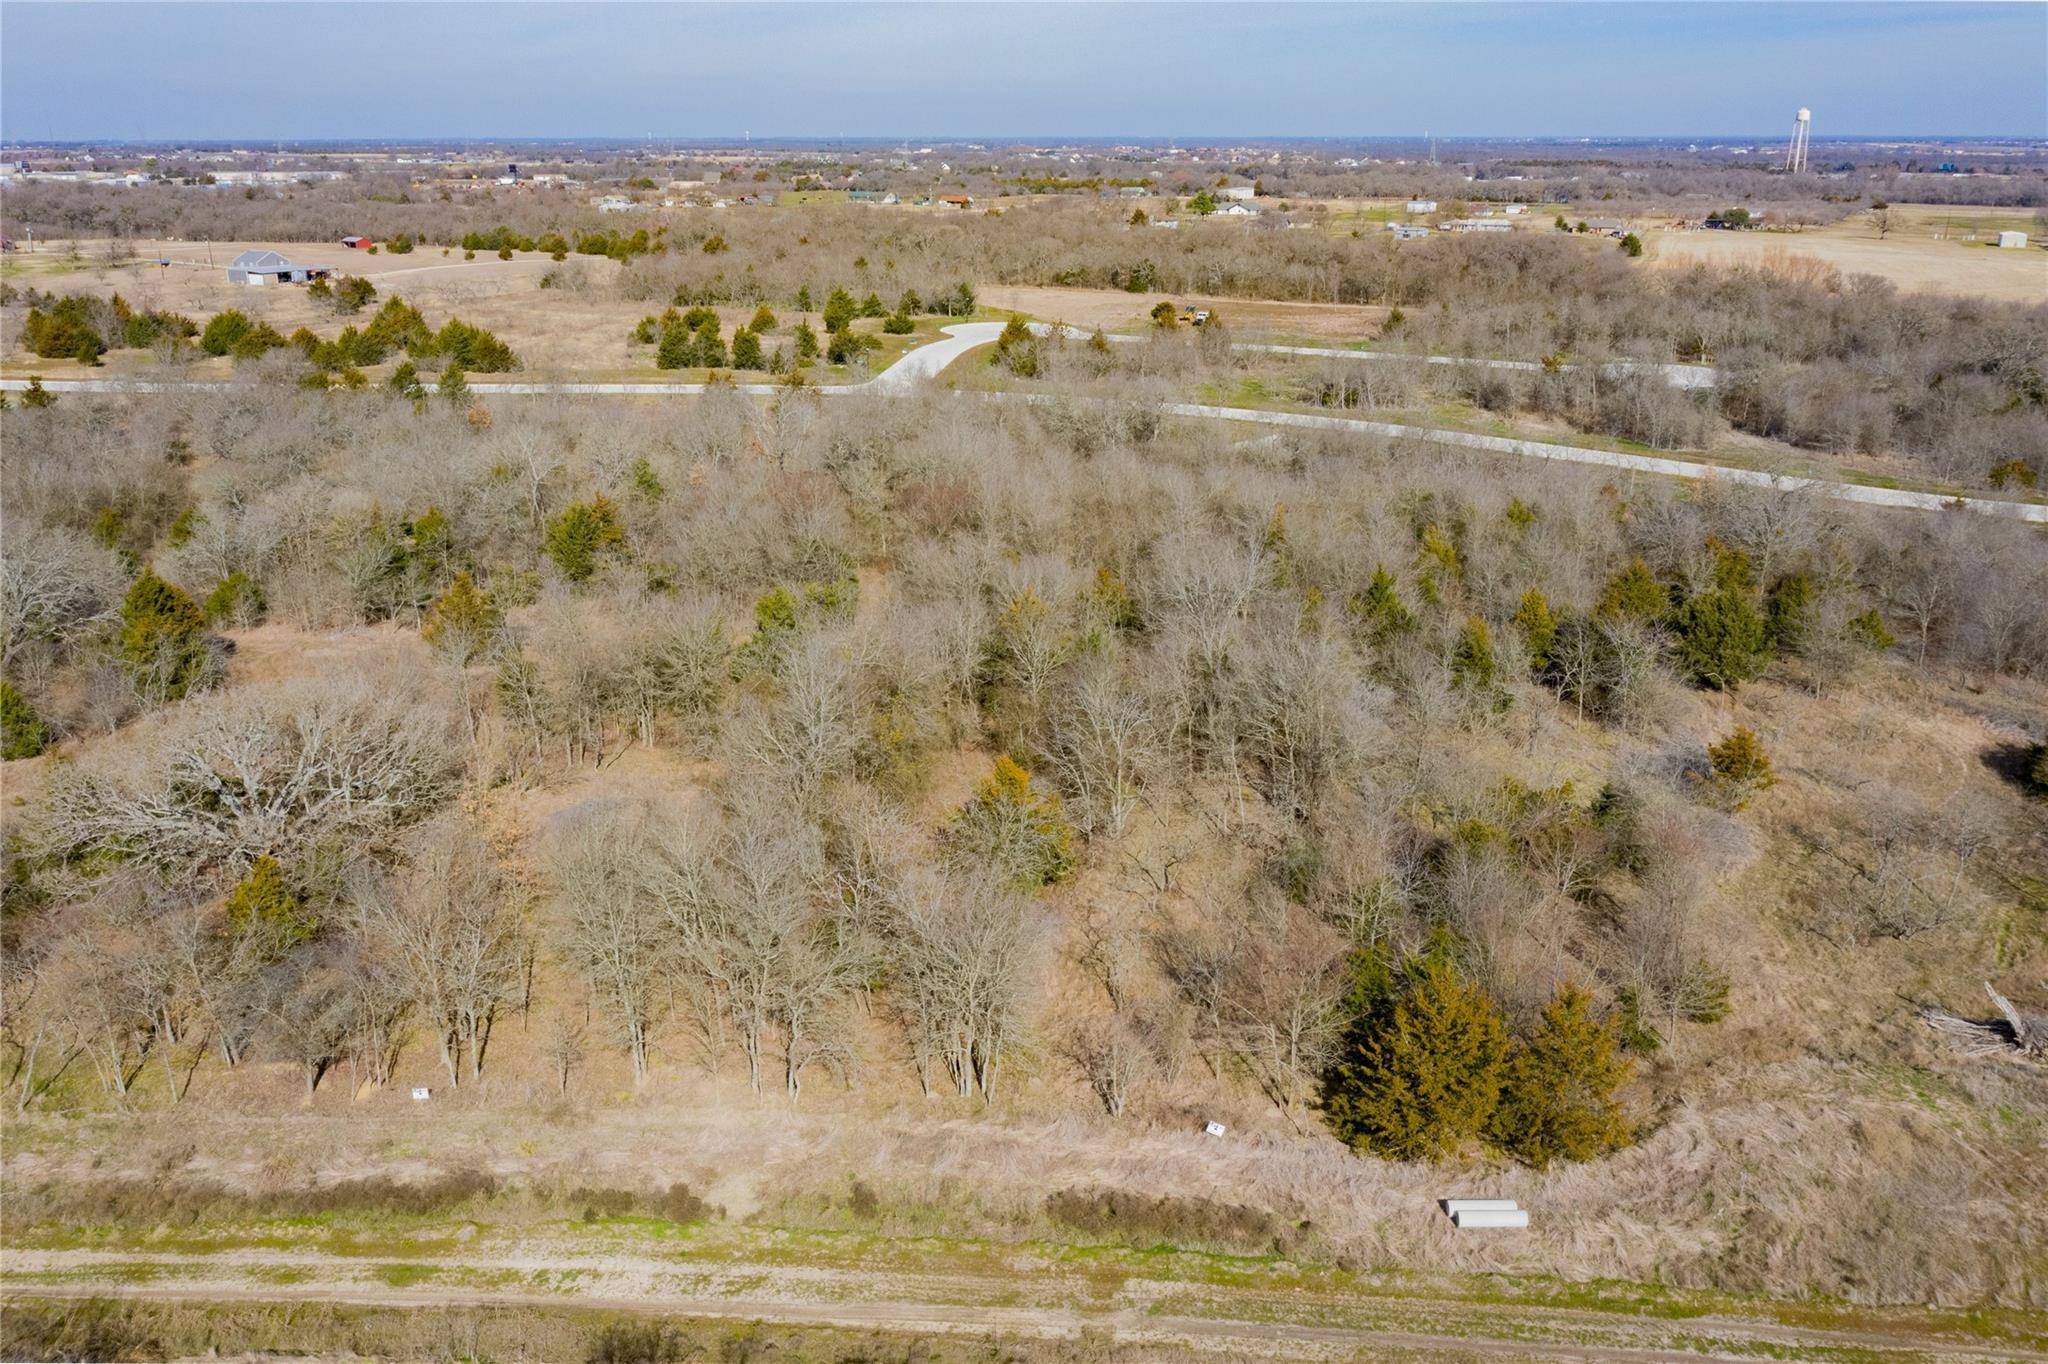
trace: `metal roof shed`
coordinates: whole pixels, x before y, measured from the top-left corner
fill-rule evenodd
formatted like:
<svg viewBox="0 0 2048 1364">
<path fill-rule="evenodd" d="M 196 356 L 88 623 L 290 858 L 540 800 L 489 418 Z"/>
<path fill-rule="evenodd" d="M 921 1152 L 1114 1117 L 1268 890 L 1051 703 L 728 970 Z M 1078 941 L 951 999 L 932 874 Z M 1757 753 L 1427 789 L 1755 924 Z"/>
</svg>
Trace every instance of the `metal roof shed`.
<svg viewBox="0 0 2048 1364">
<path fill-rule="evenodd" d="M 240 253 L 227 268 L 227 282 L 241 284 L 258 284 L 288 281 L 293 277 L 294 268 L 290 262 L 275 250 L 251 250 Z"/>
</svg>

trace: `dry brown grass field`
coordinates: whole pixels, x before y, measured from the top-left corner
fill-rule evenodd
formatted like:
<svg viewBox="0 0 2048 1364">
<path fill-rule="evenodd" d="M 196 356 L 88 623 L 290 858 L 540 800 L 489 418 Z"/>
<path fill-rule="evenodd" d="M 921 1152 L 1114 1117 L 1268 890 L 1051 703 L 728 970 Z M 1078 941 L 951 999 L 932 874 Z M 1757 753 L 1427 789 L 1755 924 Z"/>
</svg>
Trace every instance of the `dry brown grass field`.
<svg viewBox="0 0 2048 1364">
<path fill-rule="evenodd" d="M 1904 291 L 1954 295 L 2033 304 L 2048 302 L 2048 252 L 2041 216 L 2022 210 L 1896 203 L 1889 209 L 1895 226 L 1881 239 L 1867 212 L 1854 214 L 1830 226 L 1789 232 L 1767 231 L 1736 232 L 1655 230 L 1644 235 L 1649 256 L 1664 266 L 1708 262 L 1724 265 L 1761 265 L 1780 257 L 1805 257 L 1846 275 L 1866 274 L 1889 280 Z M 1997 249 L 1995 242 L 2000 228 L 2027 231 L 2031 240 L 2025 249 Z"/>
<path fill-rule="evenodd" d="M 508 262 L 487 251 L 465 262 L 462 251 L 423 246 L 405 255 L 369 254 L 330 242 L 133 242 L 133 259 L 111 266 L 104 263 L 105 243 L 91 242 L 50 244 L 33 255 L 10 255 L 0 270 L 0 279 L 61 293 L 122 294 L 134 307 L 182 313 L 199 321 L 231 307 L 289 334 L 302 325 L 329 337 L 351 322 L 361 324 L 386 298 L 399 297 L 421 310 L 435 327 L 453 315 L 491 331 L 512 347 L 527 372 L 606 380 L 656 374 L 651 347 L 630 342 L 629 334 L 642 317 L 662 311 L 658 304 L 622 297 L 617 287 L 620 264 L 604 257 L 573 255 L 560 264 L 541 253 L 518 253 Z M 273 248 L 294 262 L 368 278 L 378 289 L 377 299 L 359 316 L 342 316 L 308 297 L 304 285 L 247 286 L 228 283 L 225 267 L 241 250 Z M 76 373 L 81 368 L 71 361 L 40 359 L 26 352 L 16 345 L 0 361 L 9 372 Z M 95 372 L 115 376 L 156 368 L 148 351 L 116 350 Z M 763 341 L 769 350 L 788 344 L 789 332 L 804 315 L 787 309 Z M 216 377 L 231 372 L 232 362 L 202 356 L 188 366 L 191 377 Z M 725 333 L 747 322 L 754 309 L 734 306 L 719 310 Z M 814 312 L 808 319 L 822 334 L 822 321 Z M 552 274 L 558 285 L 543 289 L 541 281 Z M 174 261 L 167 269 L 153 264 L 160 257 Z"/>
</svg>

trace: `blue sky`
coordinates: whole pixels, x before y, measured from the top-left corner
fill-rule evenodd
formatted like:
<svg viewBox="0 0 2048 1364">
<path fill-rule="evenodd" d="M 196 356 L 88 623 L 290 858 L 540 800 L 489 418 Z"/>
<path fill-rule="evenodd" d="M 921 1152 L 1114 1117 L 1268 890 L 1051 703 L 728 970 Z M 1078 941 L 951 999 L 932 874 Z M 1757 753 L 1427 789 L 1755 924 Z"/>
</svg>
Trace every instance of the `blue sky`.
<svg viewBox="0 0 2048 1364">
<path fill-rule="evenodd" d="M 2048 3 L 1998 4 L 823 4 L 88 4 L 0 2 L 0 136 L 15 139 L 655 136 L 680 138 L 866 136 L 1392 136 L 1781 135 L 1800 104 L 1814 108 L 1816 137 L 1897 133 L 2048 137 Z"/>
</svg>

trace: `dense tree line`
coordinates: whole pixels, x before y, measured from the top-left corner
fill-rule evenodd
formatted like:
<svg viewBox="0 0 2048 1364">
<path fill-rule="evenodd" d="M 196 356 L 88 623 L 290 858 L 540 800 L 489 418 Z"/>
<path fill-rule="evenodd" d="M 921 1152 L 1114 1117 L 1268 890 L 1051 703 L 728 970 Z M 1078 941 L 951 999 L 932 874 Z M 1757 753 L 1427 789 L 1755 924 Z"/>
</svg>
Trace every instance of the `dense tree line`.
<svg viewBox="0 0 2048 1364">
<path fill-rule="evenodd" d="M 1997 305 L 1897 293 L 1881 281 L 1754 269 L 1641 272 L 1617 254 L 1588 254 L 1568 242 L 1520 238 L 1475 245 L 1454 240 L 1408 243 L 1396 258 L 1426 283 L 1411 296 L 1400 277 L 1388 283 L 1395 303 L 1375 345 L 1382 359 L 1299 362 L 1232 351 L 1227 313 L 1194 332 L 1169 325 L 1155 328 L 1145 347 L 1077 341 L 1061 346 L 1020 334 L 1009 369 L 1019 377 L 1095 384 L 1105 393 L 1127 392 L 1135 380 L 1164 396 L 1174 382 L 1260 380 L 1276 395 L 1331 408 L 1416 412 L 1450 400 L 1509 417 L 1550 419 L 1663 449 L 1708 448 L 1756 436 L 1841 457 L 1876 459 L 1942 483 L 2023 491 L 2048 485 L 2048 306 Z M 1715 389 L 1676 389 L 1658 373 L 1625 368 L 1628 361 L 1703 363 L 1720 371 Z M 1430 363 L 1402 355 L 1520 360 L 1527 369 Z"/>
</svg>

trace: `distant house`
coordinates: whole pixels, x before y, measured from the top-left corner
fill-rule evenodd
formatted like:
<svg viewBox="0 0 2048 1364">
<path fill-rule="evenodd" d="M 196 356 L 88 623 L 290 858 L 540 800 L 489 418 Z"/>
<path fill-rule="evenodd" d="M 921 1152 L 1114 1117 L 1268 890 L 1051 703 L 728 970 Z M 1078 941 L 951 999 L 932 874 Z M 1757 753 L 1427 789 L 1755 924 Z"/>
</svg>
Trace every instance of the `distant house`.
<svg viewBox="0 0 2048 1364">
<path fill-rule="evenodd" d="M 1512 231 L 1512 225 L 1502 220 L 1478 218 L 1451 220 L 1442 224 L 1445 231 L 1455 233 L 1506 233 Z"/>
<path fill-rule="evenodd" d="M 300 283 L 330 275 L 328 268 L 295 265 L 276 251 L 251 249 L 238 255 L 227 268 L 227 278 L 230 283 L 257 285 L 277 283 Z"/>
<path fill-rule="evenodd" d="M 352 249 L 366 249 L 374 244 L 369 238 L 358 235 L 351 235 L 341 238 L 341 244 Z"/>
<path fill-rule="evenodd" d="M 1215 210 L 1216 216 L 1229 217 L 1253 217 L 1260 216 L 1258 211 L 1240 202 L 1232 202 L 1221 206 Z"/>
<path fill-rule="evenodd" d="M 1398 240 L 1408 240 L 1426 237 L 1430 234 L 1431 229 L 1425 226 L 1394 223 L 1389 225 L 1391 231 Z"/>
<path fill-rule="evenodd" d="M 1621 236 L 1629 230 L 1627 224 L 1622 220 L 1602 218 L 1587 220 L 1586 225 L 1588 231 L 1614 236 Z"/>
<path fill-rule="evenodd" d="M 970 195 L 941 195 L 938 200 L 941 204 L 951 207 L 963 209 L 970 208 L 973 202 Z"/>
<path fill-rule="evenodd" d="M 1430 199 L 1412 199 L 1407 202 L 1406 209 L 1408 213 L 1435 213 L 1438 207 L 1437 201 Z"/>
<path fill-rule="evenodd" d="M 1527 213 L 1527 205 L 1512 202 L 1504 207 L 1503 212 L 1509 216 L 1518 216 Z"/>
</svg>

